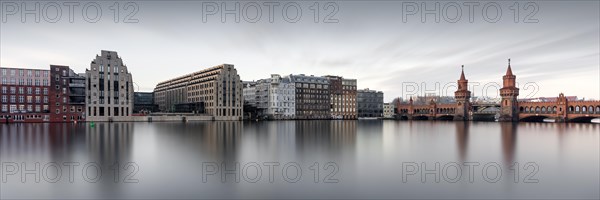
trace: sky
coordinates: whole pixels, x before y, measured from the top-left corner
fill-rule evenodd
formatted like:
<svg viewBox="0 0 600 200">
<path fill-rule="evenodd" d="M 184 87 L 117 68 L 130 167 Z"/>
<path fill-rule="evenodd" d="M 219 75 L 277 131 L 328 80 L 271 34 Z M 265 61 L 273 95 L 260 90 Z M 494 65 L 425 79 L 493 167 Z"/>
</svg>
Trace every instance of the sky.
<svg viewBox="0 0 600 200">
<path fill-rule="evenodd" d="M 0 1 L 0 67 L 49 68 L 50 64 L 67 65 L 82 74 L 101 50 L 117 51 L 131 72 L 138 91 L 152 91 L 158 82 L 224 63 L 234 64 L 241 78 L 248 81 L 268 78 L 272 74 L 287 75 L 291 74 L 334 75 L 358 79 L 358 87 L 383 91 L 386 103 L 396 97 L 404 97 L 434 93 L 438 95 L 453 95 L 462 64 L 473 95 L 495 98 L 510 58 L 513 72 L 521 89 L 520 98 L 557 96 L 561 91 L 566 95 L 589 99 L 600 99 L 600 1 L 546 1 L 529 3 L 525 1 L 491 1 L 481 2 L 447 1 L 284 1 L 131 1 L 87 1 L 74 5 L 61 1 Z M 39 3 L 39 9 L 35 10 L 35 3 Z"/>
</svg>

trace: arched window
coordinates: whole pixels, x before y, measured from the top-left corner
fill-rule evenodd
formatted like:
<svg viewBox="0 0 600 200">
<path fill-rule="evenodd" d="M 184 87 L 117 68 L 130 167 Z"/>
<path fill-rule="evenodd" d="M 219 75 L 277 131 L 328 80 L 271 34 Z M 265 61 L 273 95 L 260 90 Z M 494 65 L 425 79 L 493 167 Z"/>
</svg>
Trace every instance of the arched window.
<svg viewBox="0 0 600 200">
<path fill-rule="evenodd" d="M 596 109 L 596 113 L 599 114 L 600 114 L 600 106 L 597 106 Z"/>
<path fill-rule="evenodd" d="M 588 111 L 590 113 L 594 113 L 594 109 L 593 106 L 589 106 Z"/>
<path fill-rule="evenodd" d="M 525 112 L 528 113 L 530 111 L 529 107 L 525 107 Z"/>
<path fill-rule="evenodd" d="M 580 112 L 580 107 L 578 106 L 575 107 L 575 112 Z"/>
<path fill-rule="evenodd" d="M 542 107 L 541 110 L 542 113 L 545 113 L 546 111 L 546 107 Z"/>
<path fill-rule="evenodd" d="M 538 113 L 540 112 L 540 107 L 535 107 L 535 112 Z"/>
<path fill-rule="evenodd" d="M 573 112 L 574 110 L 573 106 L 569 106 L 568 111 L 569 112 Z"/>
<path fill-rule="evenodd" d="M 583 113 L 587 112 L 587 107 L 586 106 L 582 106 L 581 108 Z"/>
<path fill-rule="evenodd" d="M 557 107 L 555 105 L 552 110 L 552 112 L 556 112 L 557 111 Z"/>
</svg>

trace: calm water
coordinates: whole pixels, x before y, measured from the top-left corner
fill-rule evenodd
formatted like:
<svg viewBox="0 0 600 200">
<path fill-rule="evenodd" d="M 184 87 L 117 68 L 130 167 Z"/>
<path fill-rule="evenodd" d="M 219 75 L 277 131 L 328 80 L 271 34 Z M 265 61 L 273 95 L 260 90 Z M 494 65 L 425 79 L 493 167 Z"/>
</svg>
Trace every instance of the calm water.
<svg viewBox="0 0 600 200">
<path fill-rule="evenodd" d="M 164 198 L 217 198 L 224 199 L 247 198 L 493 198 L 600 198 L 599 154 L 600 124 L 510 123 L 476 122 L 388 121 L 367 120 L 363 121 L 297 121 L 241 122 L 155 123 L 97 123 L 94 128 L 86 124 L 0 124 L 0 151 L 2 166 L 1 198 L 52 198 L 56 199 L 75 198 L 159 199 Z"/>
</svg>

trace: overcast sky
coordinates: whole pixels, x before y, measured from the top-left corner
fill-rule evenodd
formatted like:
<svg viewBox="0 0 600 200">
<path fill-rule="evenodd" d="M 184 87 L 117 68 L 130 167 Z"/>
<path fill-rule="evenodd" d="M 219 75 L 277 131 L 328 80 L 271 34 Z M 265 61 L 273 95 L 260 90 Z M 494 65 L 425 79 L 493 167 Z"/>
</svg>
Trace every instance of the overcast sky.
<svg viewBox="0 0 600 200">
<path fill-rule="evenodd" d="M 325 1 L 318 1 L 318 22 L 314 21 L 315 1 L 285 1 L 274 7 L 273 23 L 269 21 L 269 7 L 263 2 L 240 1 L 240 22 L 236 24 L 234 15 L 226 15 L 226 22 L 221 21 L 222 2 L 178 1 L 173 2 L 153 1 L 136 2 L 127 8 L 124 1 L 119 3 L 119 23 L 114 22 L 113 2 L 99 2 L 102 15 L 94 24 L 94 6 L 87 7 L 87 18 L 82 15 L 86 1 L 74 7 L 73 23 L 69 19 L 68 7 L 62 2 L 50 5 L 48 1 L 40 1 L 40 22 L 36 23 L 33 15 L 25 15 L 25 22 L 21 22 L 23 3 L 9 4 L 3 1 L 0 13 L 0 66 L 6 67 L 47 68 L 51 64 L 69 65 L 77 72 L 84 72 L 94 57 L 102 50 L 116 50 L 132 73 L 140 91 L 152 91 L 157 82 L 223 63 L 234 64 L 243 80 L 255 80 L 268 77 L 274 73 L 285 75 L 290 74 L 338 75 L 358 79 L 358 88 L 369 88 L 384 91 L 386 102 L 398 96 L 406 96 L 415 89 L 403 89 L 403 85 L 419 85 L 419 91 L 436 90 L 435 82 L 440 82 L 439 91 L 448 83 L 455 83 L 460 74 L 460 66 L 464 65 L 467 79 L 480 85 L 472 89 L 475 95 L 496 96 L 496 88 L 483 86 L 499 83 L 506 70 L 508 57 L 512 59 L 512 68 L 521 89 L 521 97 L 540 97 L 557 96 L 561 91 L 568 95 L 598 99 L 600 95 L 600 6 L 598 1 L 561 1 L 539 2 L 528 5 L 524 2 L 498 2 L 502 14 L 495 23 L 496 10 L 493 5 L 483 8 L 492 1 L 479 3 L 474 9 L 473 22 L 469 20 L 469 7 L 462 2 L 440 1 L 440 21 L 436 24 L 434 15 L 426 15 L 426 22 L 421 21 L 422 2 L 348 1 L 329 4 Z M 293 24 L 296 13 L 292 4 L 285 13 L 283 7 L 297 2 L 303 15 Z M 131 19 L 137 19 L 138 23 L 123 23 L 125 17 L 132 12 L 134 7 L 139 9 Z M 55 23 L 50 23 L 56 16 L 54 5 L 62 6 L 62 17 Z M 255 24 L 250 21 L 257 16 L 255 4 L 261 7 L 261 17 Z M 404 11 L 412 9 L 415 4 L 420 9 L 413 15 Z M 456 5 L 461 6 L 461 19 L 456 18 Z M 433 10 L 436 3 L 428 1 L 424 5 Z M 233 9 L 236 2 L 226 2 L 227 9 Z M 32 10 L 36 1 L 27 1 L 26 5 Z M 454 88 L 448 90 L 440 95 L 453 95 Z M 518 22 L 514 22 L 515 10 L 519 10 Z M 220 11 L 209 13 L 215 4 Z"/>
</svg>

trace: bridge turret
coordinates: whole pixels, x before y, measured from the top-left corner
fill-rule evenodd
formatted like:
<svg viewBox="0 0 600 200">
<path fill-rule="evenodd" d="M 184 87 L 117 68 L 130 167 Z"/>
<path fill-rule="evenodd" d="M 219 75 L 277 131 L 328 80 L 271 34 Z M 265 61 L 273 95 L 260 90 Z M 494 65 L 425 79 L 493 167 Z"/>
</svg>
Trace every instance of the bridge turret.
<svg viewBox="0 0 600 200">
<path fill-rule="evenodd" d="M 464 72 L 464 65 L 462 65 L 461 68 L 461 72 L 460 79 L 457 81 L 458 87 L 457 91 L 455 93 L 455 99 L 457 104 L 456 105 L 457 107 L 454 118 L 456 120 L 467 120 L 469 119 L 468 112 L 470 107 L 470 103 L 469 99 L 471 98 L 471 93 L 468 89 L 468 81 L 465 77 Z"/>
<path fill-rule="evenodd" d="M 519 88 L 516 87 L 516 76 L 513 74 L 510 63 L 510 59 L 508 59 L 508 65 L 506 73 L 503 77 L 503 86 L 500 90 L 500 94 L 502 98 L 501 105 L 501 109 L 499 121 L 518 121 L 519 117 L 518 116 L 518 103 L 517 98 L 519 94 Z"/>
</svg>

